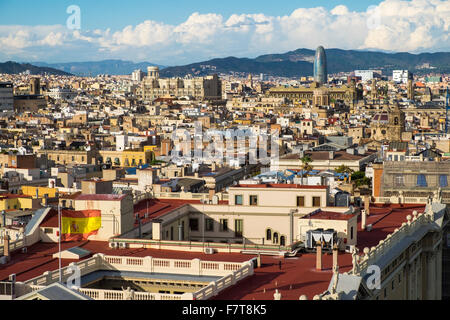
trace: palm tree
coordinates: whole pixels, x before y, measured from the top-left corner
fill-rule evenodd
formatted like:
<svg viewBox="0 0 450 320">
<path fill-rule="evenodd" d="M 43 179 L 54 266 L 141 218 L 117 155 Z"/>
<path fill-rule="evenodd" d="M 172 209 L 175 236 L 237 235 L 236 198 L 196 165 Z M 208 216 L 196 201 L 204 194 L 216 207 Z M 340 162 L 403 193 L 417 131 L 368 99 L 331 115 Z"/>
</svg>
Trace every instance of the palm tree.
<svg viewBox="0 0 450 320">
<path fill-rule="evenodd" d="M 302 171 L 302 176 L 301 174 L 302 180 L 302 185 L 303 183 L 303 179 L 306 174 L 306 172 L 311 171 L 313 168 L 310 164 L 312 161 L 311 157 L 308 155 L 306 155 L 301 158 L 300 159 L 302 163 L 302 167 L 301 165 Z"/>
</svg>

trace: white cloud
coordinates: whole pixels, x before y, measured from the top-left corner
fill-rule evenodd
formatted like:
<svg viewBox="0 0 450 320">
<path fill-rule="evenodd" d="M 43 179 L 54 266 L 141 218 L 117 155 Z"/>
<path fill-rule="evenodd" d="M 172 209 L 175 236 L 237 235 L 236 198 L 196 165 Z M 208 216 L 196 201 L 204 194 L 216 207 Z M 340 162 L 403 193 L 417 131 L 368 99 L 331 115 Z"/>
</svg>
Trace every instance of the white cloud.
<svg viewBox="0 0 450 320">
<path fill-rule="evenodd" d="M 449 50 L 450 0 L 413 0 L 409 1 L 385 0 L 372 10 L 361 12 L 350 11 L 345 5 L 338 5 L 330 11 L 322 7 L 310 8 L 300 8 L 285 16 L 270 16 L 262 14 L 234 14 L 227 18 L 215 13 L 206 14 L 194 13 L 184 22 L 178 25 L 172 25 L 156 21 L 148 20 L 134 26 L 128 26 L 116 32 L 109 30 L 70 30 L 63 26 L 0 26 L 0 59 L 34 60 L 59 61 L 116 58 L 135 60 L 145 60 L 168 65 L 188 63 L 214 57 L 237 56 L 255 56 L 267 53 L 279 53 L 300 48 L 314 48 L 322 44 L 325 48 L 360 49 L 371 49 L 418 52 L 425 51 Z M 374 13 L 379 14 L 379 19 L 374 19 Z"/>
</svg>

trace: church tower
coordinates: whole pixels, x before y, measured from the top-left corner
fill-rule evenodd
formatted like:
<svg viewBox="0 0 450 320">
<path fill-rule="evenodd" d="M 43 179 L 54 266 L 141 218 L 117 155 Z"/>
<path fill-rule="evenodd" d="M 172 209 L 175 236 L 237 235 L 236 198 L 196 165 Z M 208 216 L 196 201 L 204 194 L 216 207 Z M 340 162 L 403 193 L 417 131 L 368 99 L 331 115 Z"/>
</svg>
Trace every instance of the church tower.
<svg viewBox="0 0 450 320">
<path fill-rule="evenodd" d="M 399 106 L 398 102 L 394 102 L 394 106 L 389 110 L 388 131 L 387 129 L 388 135 L 388 139 L 391 141 L 402 141 L 402 134 L 405 130 L 405 115 L 403 111 L 399 108 Z"/>
</svg>

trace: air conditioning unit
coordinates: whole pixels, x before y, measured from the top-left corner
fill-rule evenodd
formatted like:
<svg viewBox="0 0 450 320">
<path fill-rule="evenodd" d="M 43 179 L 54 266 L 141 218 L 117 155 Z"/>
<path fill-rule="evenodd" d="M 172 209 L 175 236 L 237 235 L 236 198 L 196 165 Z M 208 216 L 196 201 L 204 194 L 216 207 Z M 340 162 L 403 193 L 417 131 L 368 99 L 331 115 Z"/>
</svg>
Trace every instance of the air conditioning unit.
<svg viewBox="0 0 450 320">
<path fill-rule="evenodd" d="M 373 226 L 374 225 L 370 224 L 366 226 L 366 229 L 368 232 L 372 231 L 373 227 Z"/>
<path fill-rule="evenodd" d="M 212 248 L 205 248 L 204 252 L 206 253 L 204 254 L 214 254 L 214 249 Z"/>
<path fill-rule="evenodd" d="M 27 247 L 24 247 L 21 249 L 22 253 L 27 253 Z"/>
<path fill-rule="evenodd" d="M 14 283 L 15 281 L 16 283 L 16 274 L 11 274 L 9 277 L 9 281 Z"/>
</svg>

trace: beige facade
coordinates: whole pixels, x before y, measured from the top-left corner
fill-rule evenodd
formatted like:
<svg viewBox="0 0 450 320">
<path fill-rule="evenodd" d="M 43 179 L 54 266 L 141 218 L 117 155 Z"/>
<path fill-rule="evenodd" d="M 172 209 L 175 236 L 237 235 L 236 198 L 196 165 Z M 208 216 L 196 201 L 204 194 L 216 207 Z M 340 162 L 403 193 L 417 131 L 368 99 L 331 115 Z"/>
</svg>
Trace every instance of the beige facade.
<svg viewBox="0 0 450 320">
<path fill-rule="evenodd" d="M 133 201 L 131 196 L 127 195 L 82 195 L 74 200 L 74 208 L 76 211 L 87 210 L 101 210 L 101 227 L 97 235 L 91 237 L 90 240 L 96 240 L 103 241 L 107 240 L 111 237 L 120 235 L 129 231 L 134 227 Z"/>
<path fill-rule="evenodd" d="M 328 187 L 324 186 L 300 186 L 292 185 L 292 187 L 281 187 L 277 188 L 277 186 L 269 187 L 260 187 L 248 185 L 245 188 L 241 187 L 230 187 L 228 192 L 229 194 L 229 204 L 232 206 L 263 206 L 298 207 L 307 207 L 312 208 L 327 207 L 329 199 L 328 196 Z"/>
<path fill-rule="evenodd" d="M 198 100 L 216 100 L 221 99 L 221 80 L 215 75 L 197 78 L 189 79 L 171 78 L 163 79 L 159 77 L 159 67 L 148 67 L 148 75 L 142 83 L 141 92 L 144 100 L 152 100 L 163 97 L 170 96 L 180 97 L 185 96 L 191 96 Z"/>
</svg>

